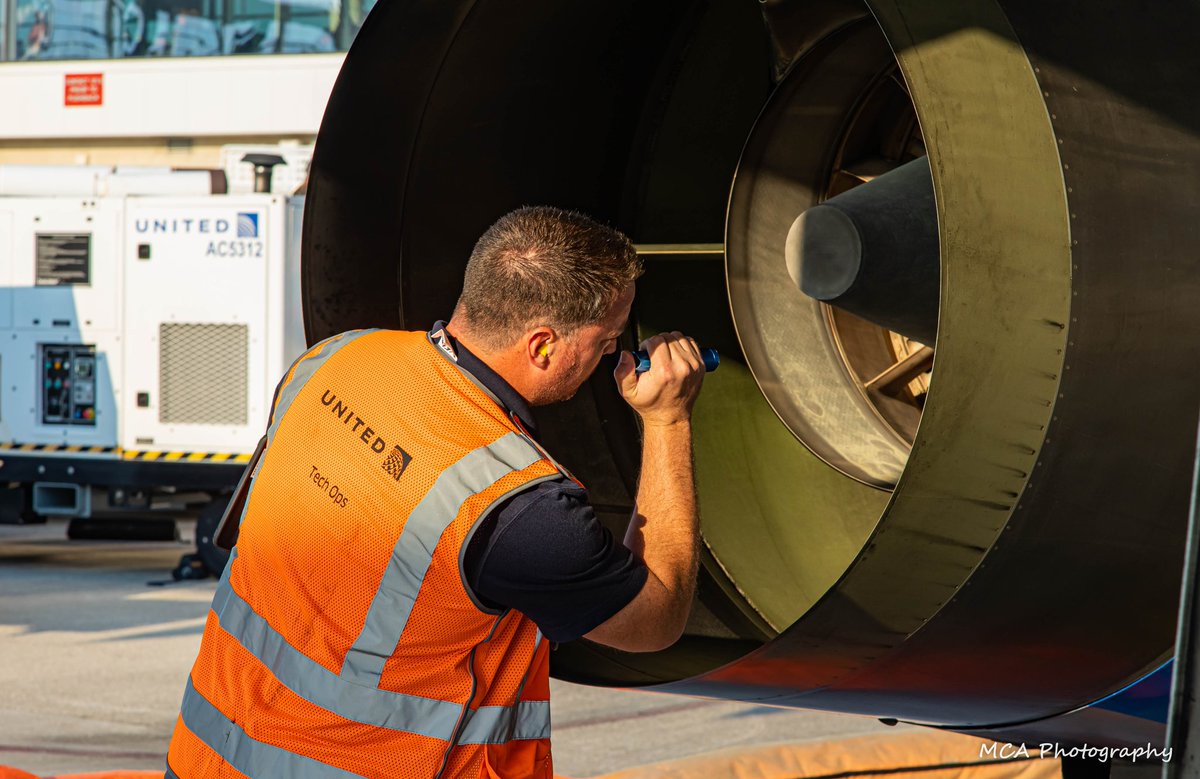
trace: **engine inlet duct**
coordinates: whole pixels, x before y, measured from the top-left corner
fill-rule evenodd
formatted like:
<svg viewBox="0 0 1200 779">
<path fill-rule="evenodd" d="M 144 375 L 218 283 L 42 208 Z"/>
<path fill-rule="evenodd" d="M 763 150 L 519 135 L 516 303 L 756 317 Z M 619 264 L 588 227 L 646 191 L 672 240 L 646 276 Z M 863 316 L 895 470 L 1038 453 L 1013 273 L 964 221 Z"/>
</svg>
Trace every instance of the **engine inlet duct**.
<svg viewBox="0 0 1200 779">
<path fill-rule="evenodd" d="M 302 245 L 305 324 L 311 342 L 352 327 L 426 328 L 452 311 L 473 241 L 503 212 L 539 202 L 582 210 L 627 232 L 646 261 L 624 349 L 655 332 L 680 329 L 721 353 L 722 369 L 706 377 L 693 422 L 703 542 L 698 598 L 683 640 L 659 654 L 624 654 L 582 641 L 557 648 L 551 666 L 559 678 L 909 720 L 1006 738 L 1121 745 L 1162 739 L 1162 724 L 1089 706 L 1162 665 L 1172 648 L 1200 395 L 1200 101 L 1200 10 L 1189 0 L 1107 4 L 1101 15 L 1085 0 L 662 0 L 527 0 L 396 0 L 375 5 L 352 46 L 328 104 L 312 162 Z M 620 536 L 634 502 L 641 434 L 604 364 L 571 402 L 538 410 L 544 445 L 586 484 L 598 517 Z"/>
</svg>

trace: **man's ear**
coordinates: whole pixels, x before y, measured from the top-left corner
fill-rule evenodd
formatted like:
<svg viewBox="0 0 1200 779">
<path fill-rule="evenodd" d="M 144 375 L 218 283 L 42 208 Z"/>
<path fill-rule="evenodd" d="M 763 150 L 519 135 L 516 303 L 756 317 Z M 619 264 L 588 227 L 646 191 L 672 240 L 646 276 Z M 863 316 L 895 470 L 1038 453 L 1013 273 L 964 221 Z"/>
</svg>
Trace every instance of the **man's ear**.
<svg viewBox="0 0 1200 779">
<path fill-rule="evenodd" d="M 551 327 L 537 327 L 526 335 L 527 352 L 530 360 L 538 367 L 544 369 L 548 366 L 550 355 L 554 352 L 557 335 Z"/>
</svg>

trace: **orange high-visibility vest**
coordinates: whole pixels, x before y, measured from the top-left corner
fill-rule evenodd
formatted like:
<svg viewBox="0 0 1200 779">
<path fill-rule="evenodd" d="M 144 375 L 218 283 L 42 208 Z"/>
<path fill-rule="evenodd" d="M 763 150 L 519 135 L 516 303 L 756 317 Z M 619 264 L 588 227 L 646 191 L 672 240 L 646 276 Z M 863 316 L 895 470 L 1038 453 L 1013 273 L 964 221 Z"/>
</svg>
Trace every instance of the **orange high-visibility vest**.
<svg viewBox="0 0 1200 779">
<path fill-rule="evenodd" d="M 550 777 L 548 644 L 530 619 L 513 610 L 493 611 L 478 603 L 464 581 L 463 554 L 478 522 L 500 501 L 541 481 L 560 477 L 559 469 L 496 400 L 423 333 L 374 330 L 345 333 L 318 344 L 295 363 L 277 392 L 265 449 L 251 484 L 235 549 L 216 593 L 169 749 L 167 776 L 313 779 L 433 777 Z"/>
</svg>

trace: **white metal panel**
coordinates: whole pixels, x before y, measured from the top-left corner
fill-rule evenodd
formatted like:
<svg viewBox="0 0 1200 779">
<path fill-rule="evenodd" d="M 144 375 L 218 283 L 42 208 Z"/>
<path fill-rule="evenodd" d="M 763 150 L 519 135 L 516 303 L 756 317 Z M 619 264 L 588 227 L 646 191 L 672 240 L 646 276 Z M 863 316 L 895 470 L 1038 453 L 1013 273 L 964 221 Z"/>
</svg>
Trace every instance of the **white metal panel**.
<svg viewBox="0 0 1200 779">
<path fill-rule="evenodd" d="M 55 197 L 70 196 L 92 198 L 107 196 L 213 194 L 213 173 L 206 170 L 172 170 L 168 168 L 123 166 L 115 168 L 106 166 L 0 165 L 0 197 Z"/>
<path fill-rule="evenodd" d="M 11 274 L 12 241 L 11 230 L 12 215 L 0 200 L 0 441 L 12 441 L 12 435 L 7 416 L 13 411 L 10 405 L 12 399 L 8 393 L 9 382 L 7 373 L 12 366 L 10 353 L 13 297 Z"/>
<path fill-rule="evenodd" d="M 105 182 L 107 195 L 168 195 L 213 194 L 213 174 L 206 170 L 198 170 L 190 171 L 183 170 L 154 173 L 113 174 Z"/>
<path fill-rule="evenodd" d="M 12 326 L 12 310 L 13 304 L 12 283 L 12 267 L 11 258 L 13 254 L 13 248 L 11 231 L 12 219 L 12 213 L 6 207 L 4 202 L 0 199 L 0 334 Z M 0 380 L 2 380 L 2 365 L 0 365 Z"/>
<path fill-rule="evenodd" d="M 24 395 L 21 394 L 21 383 L 19 379 L 22 372 L 32 373 L 33 367 L 28 357 L 29 352 L 27 347 L 19 341 L 19 336 L 7 328 L 0 339 L 0 442 L 9 443 L 20 440 L 18 433 L 30 434 L 34 418 L 29 409 L 35 398 L 28 393 L 33 391 L 31 379 L 25 383 Z"/>
<path fill-rule="evenodd" d="M 14 63 L 0 64 L 0 104 L 21 109 L 0 111 L 0 139 L 243 136 L 262 135 L 315 135 L 345 54 L 320 54 Z M 82 73 L 103 75 L 103 104 L 64 106 L 65 75 Z"/>
<path fill-rule="evenodd" d="M 5 373 L 1 404 L 6 422 L 0 429 L 0 441 L 21 443 L 113 447 L 117 446 L 119 421 L 118 416 L 119 399 L 115 382 L 120 373 L 122 350 L 119 335 L 115 333 L 97 334 L 87 337 L 75 330 L 57 332 L 13 331 L 0 344 L 0 358 Z M 94 425 L 43 424 L 40 358 L 43 346 L 57 344 L 90 344 L 96 348 L 96 416 Z"/>
<path fill-rule="evenodd" d="M 106 202 L 71 198 L 0 198 L 0 277 L 5 313 L 0 315 L 0 441 L 24 443 L 116 447 L 119 423 L 116 378 L 120 373 L 122 348 L 119 327 L 121 273 L 117 258 L 121 250 L 120 224 L 124 201 L 117 199 Z M 96 351 L 95 424 L 42 424 L 41 352 L 46 344 L 92 345 Z M 88 285 L 36 287 L 36 258 L 37 234 L 86 234 L 92 238 Z"/>
<path fill-rule="evenodd" d="M 107 166 L 0 165 L 0 196 L 35 196 L 42 197 L 68 195 L 94 196 L 99 194 L 99 181 L 113 170 Z"/>
<path fill-rule="evenodd" d="M 118 260 L 122 243 L 123 199 L 37 198 L 15 198 L 2 201 L 11 216 L 12 241 L 8 261 L 13 300 L 13 327 L 19 331 L 30 330 L 46 333 L 73 332 L 86 337 L 95 332 L 112 332 L 119 329 L 121 274 Z M 87 235 L 90 242 L 90 260 L 87 283 L 58 286 L 38 285 L 38 236 Z"/>
<path fill-rule="evenodd" d="M 130 304 L 125 310 L 126 352 L 124 387 L 122 448 L 142 451 L 251 452 L 266 426 L 266 415 L 282 350 L 282 293 L 285 199 L 274 195 L 249 195 L 237 197 L 179 198 L 130 198 L 126 218 L 125 295 Z M 245 424 L 162 422 L 168 411 L 163 404 L 164 383 L 178 379 L 160 376 L 163 326 L 213 326 L 213 332 L 229 334 L 219 326 L 246 327 L 246 361 L 244 397 L 223 399 L 245 402 Z M 226 372 L 229 355 L 205 351 L 202 358 L 213 362 L 204 368 Z M 148 395 L 148 406 L 138 405 L 139 394 Z M 201 399 L 201 405 L 210 409 L 213 398 Z M 171 327 L 172 334 L 188 328 Z"/>
</svg>

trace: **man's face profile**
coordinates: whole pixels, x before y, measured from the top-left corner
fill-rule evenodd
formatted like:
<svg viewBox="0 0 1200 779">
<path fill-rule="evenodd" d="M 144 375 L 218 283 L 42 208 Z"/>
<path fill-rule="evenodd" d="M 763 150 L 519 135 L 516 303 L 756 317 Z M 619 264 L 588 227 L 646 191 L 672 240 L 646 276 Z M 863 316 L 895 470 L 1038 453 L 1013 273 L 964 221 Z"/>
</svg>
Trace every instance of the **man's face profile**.
<svg viewBox="0 0 1200 779">
<path fill-rule="evenodd" d="M 614 301 L 602 321 L 579 328 L 563 339 L 558 359 L 553 361 L 542 392 L 534 400 L 534 405 L 545 405 L 570 399 L 594 372 L 601 358 L 616 351 L 617 341 L 627 326 L 635 292 L 635 285 L 630 283 Z"/>
</svg>

